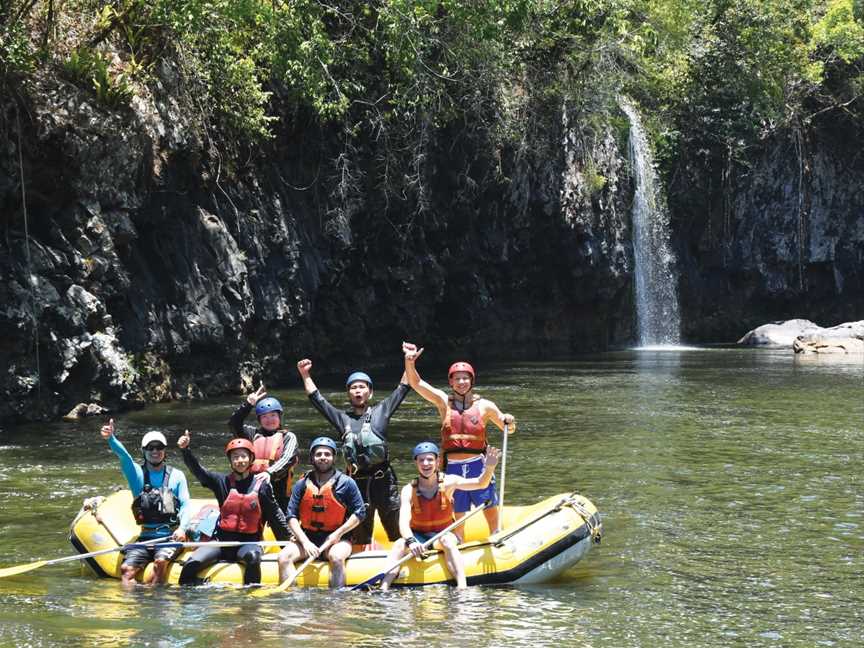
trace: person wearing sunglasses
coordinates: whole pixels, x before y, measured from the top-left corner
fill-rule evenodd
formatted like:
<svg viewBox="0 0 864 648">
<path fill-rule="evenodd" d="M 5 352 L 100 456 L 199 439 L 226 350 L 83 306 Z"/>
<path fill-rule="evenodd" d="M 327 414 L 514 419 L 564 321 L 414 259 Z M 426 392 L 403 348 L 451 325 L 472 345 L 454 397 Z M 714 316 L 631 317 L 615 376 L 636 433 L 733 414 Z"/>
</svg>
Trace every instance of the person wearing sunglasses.
<svg viewBox="0 0 864 648">
<path fill-rule="evenodd" d="M 190 515 L 190 496 L 185 473 L 166 464 L 166 438 L 161 431 L 149 431 L 142 437 L 141 446 L 144 462 L 138 464 L 115 435 L 114 420 L 110 419 L 101 429 L 101 436 L 108 440 L 109 446 L 120 460 L 122 470 L 133 496 L 132 512 L 142 529 L 137 542 L 170 536 L 173 541 L 185 542 Z M 154 562 L 154 567 L 144 584 L 165 583 L 169 563 L 177 553 L 177 548 L 136 547 L 126 550 L 121 569 L 121 581 L 124 587 L 131 588 L 150 562 Z"/>
</svg>

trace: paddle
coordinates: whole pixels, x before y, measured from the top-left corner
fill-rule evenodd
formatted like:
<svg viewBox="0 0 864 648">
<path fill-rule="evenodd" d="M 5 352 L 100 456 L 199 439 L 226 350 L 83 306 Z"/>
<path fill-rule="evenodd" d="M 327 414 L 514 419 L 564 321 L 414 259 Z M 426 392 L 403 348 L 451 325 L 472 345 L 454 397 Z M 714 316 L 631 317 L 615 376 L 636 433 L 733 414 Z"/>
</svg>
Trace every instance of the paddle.
<svg viewBox="0 0 864 648">
<path fill-rule="evenodd" d="M 488 501 L 481 506 L 472 510 L 472 511 L 454 522 L 421 544 L 421 548 L 425 550 L 444 535 L 463 524 L 471 517 L 484 510 L 489 506 L 490 502 Z M 379 573 L 369 579 L 350 588 L 351 591 L 362 589 L 367 589 L 384 578 L 389 573 L 409 560 L 414 557 L 413 553 L 409 553 Z"/>
<path fill-rule="evenodd" d="M 3 578 L 29 572 L 44 566 L 80 560 L 115 552 L 137 546 L 139 547 L 157 544 L 169 536 L 165 536 L 138 543 L 131 543 L 124 545 L 83 554 L 79 554 L 56 559 L 38 561 L 26 564 L 0 569 L 0 578 Z"/>
<path fill-rule="evenodd" d="M 292 577 L 286 580 L 277 586 L 269 588 L 256 590 L 251 593 L 251 596 L 256 597 L 262 597 L 281 592 L 284 592 L 295 583 L 297 579 L 303 572 L 316 558 L 310 555 L 300 566 Z M 321 545 L 323 549 L 327 548 L 323 545 Z"/>
<path fill-rule="evenodd" d="M 498 508 L 499 506 L 498 524 L 495 533 L 499 533 L 501 531 L 504 512 L 504 499 L 506 475 L 506 468 L 508 433 L 508 426 L 505 422 L 503 429 L 502 455 L 501 462 L 501 481 Z"/>
</svg>

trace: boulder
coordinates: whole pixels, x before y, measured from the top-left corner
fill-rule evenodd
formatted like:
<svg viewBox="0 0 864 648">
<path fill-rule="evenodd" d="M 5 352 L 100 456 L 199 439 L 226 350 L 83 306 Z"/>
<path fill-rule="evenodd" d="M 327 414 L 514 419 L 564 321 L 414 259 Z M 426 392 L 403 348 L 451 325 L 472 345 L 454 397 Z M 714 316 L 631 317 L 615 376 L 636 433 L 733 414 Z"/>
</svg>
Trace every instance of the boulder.
<svg viewBox="0 0 864 648">
<path fill-rule="evenodd" d="M 793 349 L 796 354 L 802 353 L 806 354 L 810 353 L 823 354 L 856 354 L 864 356 L 864 340 L 857 338 L 828 338 L 821 340 L 803 340 L 802 338 L 796 339 L 793 343 Z"/>
<path fill-rule="evenodd" d="M 805 319 L 794 319 L 781 322 L 774 322 L 760 326 L 750 331 L 737 341 L 738 345 L 747 346 L 777 348 L 789 348 L 798 337 L 815 331 L 822 330 L 817 324 Z"/>
<path fill-rule="evenodd" d="M 87 417 L 103 415 L 110 411 L 96 403 L 79 403 L 62 418 L 65 420 L 72 421 Z"/>
</svg>

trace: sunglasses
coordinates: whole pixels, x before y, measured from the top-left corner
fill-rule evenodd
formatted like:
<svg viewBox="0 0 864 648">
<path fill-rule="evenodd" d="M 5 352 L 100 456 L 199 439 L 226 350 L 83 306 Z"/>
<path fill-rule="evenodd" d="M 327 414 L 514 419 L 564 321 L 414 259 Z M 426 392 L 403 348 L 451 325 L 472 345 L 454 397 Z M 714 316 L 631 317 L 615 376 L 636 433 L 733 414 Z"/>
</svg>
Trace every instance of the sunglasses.
<svg viewBox="0 0 864 648">
<path fill-rule="evenodd" d="M 164 451 L 166 447 L 166 446 L 159 444 L 161 445 L 149 445 L 145 447 L 145 450 L 149 452 L 158 451 Z"/>
</svg>

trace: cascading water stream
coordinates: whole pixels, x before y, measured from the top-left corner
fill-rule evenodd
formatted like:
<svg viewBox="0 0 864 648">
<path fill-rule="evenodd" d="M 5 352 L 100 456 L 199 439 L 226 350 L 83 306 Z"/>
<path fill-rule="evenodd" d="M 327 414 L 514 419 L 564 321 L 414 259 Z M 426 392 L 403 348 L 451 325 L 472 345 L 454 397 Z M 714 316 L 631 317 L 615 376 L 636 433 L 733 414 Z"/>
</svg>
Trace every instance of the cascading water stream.
<svg viewBox="0 0 864 648">
<path fill-rule="evenodd" d="M 669 216 L 655 170 L 652 153 L 637 109 L 628 99 L 621 97 L 618 102 L 630 122 L 629 151 L 630 163 L 635 182 L 635 193 L 632 210 L 635 265 L 638 342 L 640 347 L 677 345 L 680 340 L 680 319 L 677 292 L 676 260 L 669 241 Z"/>
</svg>

